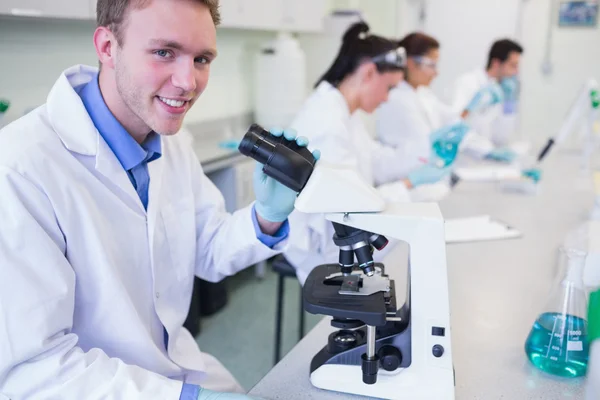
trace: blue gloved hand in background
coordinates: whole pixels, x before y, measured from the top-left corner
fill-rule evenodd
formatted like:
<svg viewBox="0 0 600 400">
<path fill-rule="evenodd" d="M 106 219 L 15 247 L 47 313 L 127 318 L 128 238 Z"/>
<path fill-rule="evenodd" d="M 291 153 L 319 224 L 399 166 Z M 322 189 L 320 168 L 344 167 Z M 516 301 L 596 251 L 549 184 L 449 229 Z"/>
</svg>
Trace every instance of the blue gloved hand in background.
<svg viewBox="0 0 600 400">
<path fill-rule="evenodd" d="M 468 112 L 472 112 L 489 107 L 504 101 L 504 95 L 502 89 L 499 84 L 495 83 L 491 83 L 484 87 L 477 92 L 469 103 L 465 108 Z"/>
<path fill-rule="evenodd" d="M 455 144 L 460 144 L 460 143 L 470 128 L 465 122 L 461 120 L 461 121 L 448 125 L 436 130 L 430 134 L 430 139 L 432 144 L 439 141 L 447 142 Z"/>
<path fill-rule="evenodd" d="M 506 77 L 501 79 L 500 83 L 500 87 L 502 88 L 503 95 L 505 100 L 518 100 L 520 92 L 520 84 L 519 80 L 517 76 L 512 76 L 510 77 Z"/>
<path fill-rule="evenodd" d="M 520 93 L 520 84 L 519 80 L 517 76 L 512 76 L 503 78 L 500 82 L 504 97 L 503 110 L 505 114 L 511 114 L 516 112 Z"/>
<path fill-rule="evenodd" d="M 426 164 L 422 166 L 415 169 L 408 174 L 408 179 L 413 188 L 424 184 L 428 184 L 435 183 L 439 181 L 447 176 L 451 173 L 452 169 L 451 167 L 439 168 L 434 165 L 430 164 Z"/>
<path fill-rule="evenodd" d="M 297 193 L 291 189 L 278 182 L 274 179 L 266 175 L 262 170 L 263 164 L 257 163 L 254 173 L 253 180 L 253 185 L 256 197 L 255 210 L 263 219 L 273 222 L 282 222 L 286 220 L 289 214 L 293 211 Z M 286 139 L 291 141 L 295 140 L 298 145 L 304 147 L 308 146 L 308 140 L 304 137 L 296 137 L 297 133 L 293 130 L 282 131 L 274 129 L 269 132 L 278 137 L 283 135 Z M 316 150 L 311 152 L 317 161 L 320 157 L 320 151 Z"/>
<path fill-rule="evenodd" d="M 531 169 L 526 169 L 522 171 L 522 176 L 531 179 L 534 183 L 538 183 L 541 179 L 542 175 L 542 171 L 538 168 L 529 168 Z"/>
<path fill-rule="evenodd" d="M 515 152 L 510 149 L 505 148 L 503 149 L 494 149 L 484 157 L 490 160 L 501 162 L 509 163 L 515 160 L 517 156 Z"/>
<path fill-rule="evenodd" d="M 200 388 L 200 391 L 197 400 L 260 400 L 257 398 L 251 397 L 243 394 L 233 393 L 222 393 Z"/>
<path fill-rule="evenodd" d="M 441 160 L 441 165 L 437 166 L 447 166 L 453 163 L 458 153 L 460 143 L 470 128 L 462 121 L 457 123 L 443 127 L 430 134 L 430 139 L 432 144 L 433 158 L 436 159 Z"/>
</svg>

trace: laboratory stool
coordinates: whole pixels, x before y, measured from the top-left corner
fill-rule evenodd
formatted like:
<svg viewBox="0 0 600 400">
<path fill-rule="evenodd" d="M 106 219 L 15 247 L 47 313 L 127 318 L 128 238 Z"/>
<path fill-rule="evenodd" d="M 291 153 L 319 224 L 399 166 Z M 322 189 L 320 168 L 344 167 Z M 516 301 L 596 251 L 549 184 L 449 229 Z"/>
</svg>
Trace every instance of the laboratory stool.
<svg viewBox="0 0 600 400">
<path fill-rule="evenodd" d="M 278 274 L 277 295 L 276 320 L 275 333 L 275 346 L 274 365 L 280 360 L 281 346 L 282 322 L 285 282 L 285 278 L 290 277 L 297 281 L 295 268 L 290 264 L 284 256 L 280 254 L 274 257 L 272 263 L 273 270 Z M 302 339 L 304 332 L 304 313 L 302 295 L 302 290 L 300 290 L 300 302 L 299 329 L 298 333 L 299 337 L 298 341 Z"/>
</svg>

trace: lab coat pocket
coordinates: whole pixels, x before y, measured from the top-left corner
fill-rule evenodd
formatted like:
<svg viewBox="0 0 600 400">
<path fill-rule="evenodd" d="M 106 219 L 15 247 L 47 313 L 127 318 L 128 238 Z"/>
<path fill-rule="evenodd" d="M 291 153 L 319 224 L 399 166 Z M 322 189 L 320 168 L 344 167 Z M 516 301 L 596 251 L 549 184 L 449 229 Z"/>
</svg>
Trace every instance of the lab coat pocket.
<svg viewBox="0 0 600 400">
<path fill-rule="evenodd" d="M 191 197 L 179 199 L 170 204 L 164 206 L 161 213 L 165 230 L 166 240 L 170 256 L 170 260 L 164 260 L 167 264 L 172 261 L 169 270 L 175 273 L 176 278 L 179 283 L 191 281 L 194 276 L 194 269 L 196 253 L 196 234 L 195 211 L 194 203 Z"/>
</svg>

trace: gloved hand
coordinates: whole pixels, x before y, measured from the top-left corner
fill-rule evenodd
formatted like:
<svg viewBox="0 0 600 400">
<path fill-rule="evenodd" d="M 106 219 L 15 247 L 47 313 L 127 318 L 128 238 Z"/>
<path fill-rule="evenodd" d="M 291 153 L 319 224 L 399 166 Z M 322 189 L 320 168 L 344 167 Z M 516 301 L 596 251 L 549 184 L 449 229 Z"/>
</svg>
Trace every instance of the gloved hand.
<svg viewBox="0 0 600 400">
<path fill-rule="evenodd" d="M 512 114 L 516 112 L 520 93 L 520 83 L 517 76 L 512 76 L 510 77 L 505 77 L 500 81 L 500 85 L 502 89 L 504 98 L 503 108 L 504 114 Z"/>
<path fill-rule="evenodd" d="M 432 143 L 432 149 L 434 154 L 433 158 L 436 158 L 440 160 L 441 166 L 447 166 L 453 163 L 458 153 L 459 145 L 465 135 L 469 130 L 468 126 L 463 121 L 443 127 L 430 134 L 430 139 Z"/>
<path fill-rule="evenodd" d="M 426 164 L 413 170 L 408 174 L 408 179 L 412 186 L 415 187 L 425 184 L 429 184 L 437 182 L 449 175 L 453 169 L 451 167 L 439 168 L 434 165 L 430 164 Z"/>
<path fill-rule="evenodd" d="M 505 100 L 517 100 L 519 96 L 520 92 L 520 84 L 519 80 L 517 76 L 513 76 L 509 77 L 501 78 L 500 84 L 503 94 Z"/>
<path fill-rule="evenodd" d="M 433 144 L 439 141 L 442 141 L 446 143 L 459 144 L 462 140 L 470 128 L 463 120 L 450 125 L 447 125 L 431 133 L 430 136 L 431 143 Z"/>
<path fill-rule="evenodd" d="M 531 179 L 534 183 L 538 183 L 541 180 L 542 172 L 540 169 L 536 168 L 529 168 L 531 169 L 526 169 L 522 171 L 522 175 L 527 178 Z"/>
<path fill-rule="evenodd" d="M 253 185 L 256 197 L 255 209 L 258 214 L 267 221 L 276 222 L 283 222 L 293 210 L 297 193 L 262 172 L 263 164 L 257 163 L 254 173 L 253 180 Z M 298 145 L 305 147 L 308 145 L 308 140 L 304 137 L 296 137 L 297 133 L 293 130 L 288 130 L 284 131 L 275 129 L 270 131 L 271 134 L 278 137 L 282 135 L 288 140 L 295 140 Z M 314 150 L 312 153 L 317 160 L 320 158 L 320 151 Z"/>
<path fill-rule="evenodd" d="M 517 156 L 515 152 L 509 149 L 505 148 L 503 149 L 495 149 L 486 155 L 485 158 L 491 160 L 499 162 L 509 163 L 513 161 Z"/>
<path fill-rule="evenodd" d="M 235 393 L 223 393 L 205 389 L 200 387 L 200 391 L 197 400 L 260 400 L 257 398 L 251 397 L 243 394 Z"/>
<path fill-rule="evenodd" d="M 499 103 L 503 102 L 504 96 L 502 89 L 499 84 L 495 83 L 491 83 L 484 87 L 477 92 L 469 103 L 465 108 L 469 113 L 485 108 L 492 106 Z"/>
</svg>

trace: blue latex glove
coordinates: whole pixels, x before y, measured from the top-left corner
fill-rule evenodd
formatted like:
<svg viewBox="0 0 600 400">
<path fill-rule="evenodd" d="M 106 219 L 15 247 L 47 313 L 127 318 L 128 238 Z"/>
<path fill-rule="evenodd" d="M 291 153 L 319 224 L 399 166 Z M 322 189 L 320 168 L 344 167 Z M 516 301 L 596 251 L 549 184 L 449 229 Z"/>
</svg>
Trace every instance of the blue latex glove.
<svg viewBox="0 0 600 400">
<path fill-rule="evenodd" d="M 237 150 L 240 144 L 240 141 L 238 140 L 226 140 L 224 141 L 223 141 L 218 144 L 220 148 L 231 150 Z"/>
<path fill-rule="evenodd" d="M 243 394 L 233 393 L 222 393 L 200 388 L 200 392 L 197 399 L 200 400 L 258 400 L 258 398 L 251 397 Z"/>
<path fill-rule="evenodd" d="M 500 84 L 505 100 L 518 100 L 520 92 L 520 83 L 517 76 L 512 76 L 510 77 L 506 77 L 501 79 Z"/>
<path fill-rule="evenodd" d="M 509 163 L 513 161 L 516 157 L 516 153 L 514 151 L 504 148 L 506 149 L 495 149 L 493 150 L 485 156 L 485 158 L 491 160 L 499 162 Z"/>
<path fill-rule="evenodd" d="M 478 91 L 474 96 L 465 109 L 470 113 L 475 111 L 489 107 L 504 101 L 504 95 L 502 89 L 499 84 L 495 83 L 491 83 Z"/>
<path fill-rule="evenodd" d="M 469 130 L 469 126 L 463 121 L 458 122 L 450 125 L 447 125 L 435 131 L 430 134 L 430 139 L 432 144 L 439 141 L 442 141 L 446 143 L 459 144 Z"/>
<path fill-rule="evenodd" d="M 504 114 L 514 114 L 517 110 L 518 103 L 520 92 L 520 84 L 519 80 L 517 76 L 503 78 L 500 82 L 504 97 L 503 110 Z"/>
<path fill-rule="evenodd" d="M 542 173 L 540 169 L 536 168 L 532 168 L 530 169 L 526 169 L 522 171 L 522 175 L 527 178 L 531 179 L 533 182 L 538 183 L 541 179 L 541 177 Z"/>
<path fill-rule="evenodd" d="M 431 164 L 426 164 L 422 166 L 411 171 L 408 175 L 408 179 L 413 187 L 416 187 L 424 184 L 428 184 L 435 183 L 439 181 L 447 176 L 451 173 L 452 169 L 451 167 L 439 168 Z"/>
<path fill-rule="evenodd" d="M 267 221 L 276 222 L 282 222 L 286 220 L 289 214 L 293 211 L 297 193 L 274 179 L 266 175 L 262 170 L 263 164 L 257 163 L 254 173 L 253 180 L 253 185 L 256 198 L 255 209 L 258 214 Z M 305 147 L 308 145 L 308 140 L 304 137 L 296 137 L 297 133 L 293 130 L 288 130 L 284 131 L 275 129 L 270 131 L 271 134 L 278 137 L 282 135 L 289 140 L 295 140 L 298 145 Z M 320 151 L 316 150 L 311 153 L 318 160 L 320 157 Z"/>
</svg>

